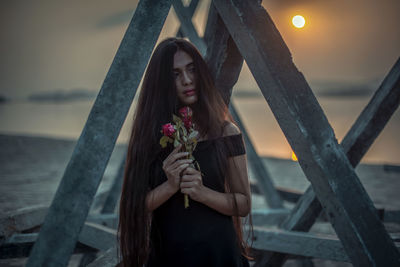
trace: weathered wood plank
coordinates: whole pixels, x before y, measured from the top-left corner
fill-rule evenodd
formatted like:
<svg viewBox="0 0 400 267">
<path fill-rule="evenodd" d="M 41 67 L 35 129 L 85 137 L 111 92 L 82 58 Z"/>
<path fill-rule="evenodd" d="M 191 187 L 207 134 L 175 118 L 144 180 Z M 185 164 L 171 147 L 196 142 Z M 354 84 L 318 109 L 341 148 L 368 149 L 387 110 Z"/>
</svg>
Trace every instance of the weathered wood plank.
<svg viewBox="0 0 400 267">
<path fill-rule="evenodd" d="M 335 230 L 342 242 L 353 264 L 359 266 L 387 265 L 388 263 L 395 265 L 400 263 L 400 255 L 376 214 L 372 202 L 365 191 L 342 149 L 337 142 L 333 131 L 316 99 L 303 76 L 294 65 L 289 51 L 275 26 L 263 7 L 252 2 L 243 2 L 236 0 L 229 1 L 215 0 L 214 4 L 240 51 L 244 57 L 272 111 L 292 148 L 298 157 L 302 169 L 312 184 L 317 195 L 325 209 Z M 374 229 L 373 235 L 370 229 Z"/>
<path fill-rule="evenodd" d="M 37 240 L 32 250 L 27 266 L 66 266 L 74 247 L 103 174 L 121 128 L 128 112 L 147 63 L 161 30 L 171 5 L 171 1 L 141 0 L 138 5 L 119 48 L 90 113 L 87 121 L 64 174 Z"/>
<path fill-rule="evenodd" d="M 278 192 L 283 200 L 293 203 L 296 203 L 300 198 L 303 194 L 302 192 L 296 190 L 279 187 L 276 187 L 277 192 Z"/>
<path fill-rule="evenodd" d="M 227 106 L 229 105 L 233 87 L 238 80 L 243 63 L 243 58 L 240 53 L 224 24 L 217 12 L 213 4 L 211 2 L 210 6 L 206 28 L 204 36 L 204 39 L 207 46 L 207 53 L 205 58 L 210 72 L 213 77 L 216 87 L 220 92 Z"/>
<path fill-rule="evenodd" d="M 114 180 L 111 188 L 107 195 L 107 197 L 101 210 L 101 213 L 104 214 L 110 213 L 114 213 L 115 208 L 117 205 L 122 188 L 123 180 L 126 158 L 126 151 L 120 164 L 118 171 Z"/>
<path fill-rule="evenodd" d="M 332 235 L 317 234 L 282 230 L 255 226 L 254 229 L 254 234 L 255 240 L 252 247 L 259 251 L 275 251 L 287 254 L 338 261 L 349 262 L 349 258 L 340 241 L 336 236 Z M 397 249 L 400 249 L 400 243 L 395 243 Z M 393 235 L 390 239 L 396 240 L 397 236 Z M 387 267 L 391 265 L 383 265 Z"/>
<path fill-rule="evenodd" d="M 0 219 L 0 236 L 9 237 L 14 233 L 19 232 L 33 228 L 38 226 L 42 224 L 47 213 L 48 207 L 43 205 L 33 206 L 19 209 L 10 213 L 5 214 L 5 216 Z"/>
<path fill-rule="evenodd" d="M 292 209 L 289 216 L 280 224 L 281 228 L 286 230 L 301 231 L 308 231 L 312 226 L 315 222 L 317 218 L 320 214 L 322 210 L 322 207 L 315 194 L 311 186 L 310 185 L 297 203 Z"/>
<path fill-rule="evenodd" d="M 192 18 L 195 12 L 199 2 L 199 0 L 192 0 L 189 5 L 189 6 L 185 8 L 187 10 L 188 16 Z M 174 35 L 178 37 L 183 37 L 185 36 L 182 30 L 181 26 L 180 25 L 176 34 Z"/>
<path fill-rule="evenodd" d="M 255 209 L 257 210 L 252 210 L 251 214 L 252 216 L 252 222 L 254 226 L 275 226 L 282 222 L 287 216 L 289 214 L 290 210 L 286 209 Z"/>
<path fill-rule="evenodd" d="M 112 247 L 116 247 L 117 243 L 117 234 L 116 230 L 97 224 L 89 222 L 86 222 L 79 236 L 78 242 L 75 248 L 75 253 L 80 253 L 85 252 L 90 253 L 94 253 L 98 250 L 105 251 Z M 38 233 L 30 233 L 28 234 L 14 234 L 3 242 L 0 247 L 0 258 L 7 258 L 24 257 L 28 256 L 31 249 L 38 237 Z"/>
<path fill-rule="evenodd" d="M 396 223 L 400 224 L 400 211 L 386 211 L 384 212 L 383 221 L 385 222 L 389 222 Z"/>
<path fill-rule="evenodd" d="M 9 238 L 4 241 L 0 246 L 0 259 L 4 259 L 19 258 L 28 257 L 33 245 L 37 239 L 39 234 L 37 233 L 28 233 L 26 234 L 14 234 Z M 92 253 L 98 250 L 91 247 L 85 245 L 79 242 L 77 242 L 75 247 L 73 253 Z"/>
<path fill-rule="evenodd" d="M 114 213 L 109 213 L 111 214 L 89 214 L 87 218 L 87 222 L 90 222 L 105 226 L 112 229 L 117 229 L 118 225 L 118 218 L 119 220 L 118 214 Z"/>
<path fill-rule="evenodd" d="M 300 232 L 270 229 L 259 227 L 254 227 L 254 235 L 256 239 L 253 243 L 253 248 L 260 250 L 276 251 L 291 254 L 337 261 L 349 262 L 349 259 L 340 241 L 337 237 L 329 235 L 312 234 Z"/>
<path fill-rule="evenodd" d="M 89 222 L 85 222 L 85 224 L 79 236 L 79 242 L 86 245 L 99 250 L 106 250 L 112 247 L 117 245 L 117 234 L 116 230 L 94 223 Z"/>
<path fill-rule="evenodd" d="M 183 33 L 183 35 L 188 37 L 192 42 L 196 44 L 196 46 L 200 52 L 203 56 L 206 54 L 206 46 L 204 42 L 198 35 L 191 21 L 191 16 L 183 5 L 181 1 L 182 0 L 173 0 L 172 3 L 176 14 L 178 18 L 181 23 L 181 29 Z"/>
<path fill-rule="evenodd" d="M 234 119 L 238 124 L 243 136 L 247 150 L 248 161 L 255 174 L 260 188 L 268 204 L 272 208 L 283 208 L 282 201 L 274 186 L 271 178 L 267 171 L 265 166 L 257 154 L 249 136 L 234 106 L 230 101 L 233 86 L 237 82 L 243 63 L 243 58 L 240 53 L 223 22 L 211 2 L 205 34 L 205 39 L 207 47 L 207 53 L 206 58 L 207 64 L 215 82 L 216 87 L 220 90 L 226 104 L 230 106 L 230 111 Z"/>
<path fill-rule="evenodd" d="M 362 158 L 368 150 L 377 136 L 381 132 L 393 113 L 398 108 L 400 93 L 400 60 L 397 60 L 387 76 L 356 121 L 344 138 L 341 145 L 353 167 L 357 166 Z M 311 186 L 310 186 L 300 200 L 292 210 L 288 217 L 282 222 L 281 227 L 286 230 L 307 231 L 311 228 L 322 208 Z M 269 256 L 271 265 L 280 266 L 285 260 L 285 255 L 280 255 L 276 253 L 264 255 L 264 262 Z M 366 144 L 361 150 L 359 146 L 361 143 Z M 376 119 L 380 121 L 376 125 L 376 130 L 374 127 Z"/>
<path fill-rule="evenodd" d="M 116 247 L 112 247 L 106 251 L 98 253 L 98 256 L 95 261 L 86 266 L 91 267 L 96 267 L 100 266 L 105 267 L 114 267 L 119 263 L 118 258 L 117 251 Z"/>
</svg>

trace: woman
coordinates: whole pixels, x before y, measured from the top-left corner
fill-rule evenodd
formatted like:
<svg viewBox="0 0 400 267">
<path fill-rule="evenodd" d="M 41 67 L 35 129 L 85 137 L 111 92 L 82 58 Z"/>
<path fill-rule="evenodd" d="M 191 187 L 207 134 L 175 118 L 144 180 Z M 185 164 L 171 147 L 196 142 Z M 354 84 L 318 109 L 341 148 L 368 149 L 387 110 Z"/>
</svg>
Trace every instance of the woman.
<svg viewBox="0 0 400 267">
<path fill-rule="evenodd" d="M 123 266 L 249 266 L 246 257 L 246 242 L 242 239 L 241 218 L 247 216 L 251 209 L 251 200 L 243 140 L 237 127 L 233 124 L 226 105 L 215 87 L 205 62 L 195 47 L 185 39 L 170 38 L 161 42 L 155 50 L 149 63 L 143 82 L 134 118 L 127 156 L 123 188 L 120 203 L 119 235 Z M 161 126 L 169 122 L 182 106 L 190 106 L 193 111 L 193 120 L 199 133 L 198 144 L 193 154 L 200 167 L 201 171 L 191 167 L 192 160 L 186 159 L 187 153 L 179 151 L 181 147 L 162 149 L 159 143 Z M 184 209 L 183 194 L 188 194 L 190 201 L 190 208 Z"/>
</svg>

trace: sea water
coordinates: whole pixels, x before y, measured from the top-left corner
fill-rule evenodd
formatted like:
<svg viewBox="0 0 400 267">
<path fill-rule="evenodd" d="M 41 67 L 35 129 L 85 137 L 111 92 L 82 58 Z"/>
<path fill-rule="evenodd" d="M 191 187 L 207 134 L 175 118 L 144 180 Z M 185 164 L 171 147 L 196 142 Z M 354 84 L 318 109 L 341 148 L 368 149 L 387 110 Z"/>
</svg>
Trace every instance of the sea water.
<svg viewBox="0 0 400 267">
<path fill-rule="evenodd" d="M 95 99 L 79 100 L 52 102 L 23 100 L 11 101 L 0 104 L 0 134 L 47 136 L 57 138 L 77 139 L 80 135 Z M 258 153 L 263 156 L 269 156 L 283 158 L 291 158 L 292 151 L 284 135 L 265 100 L 262 96 L 252 96 L 250 97 L 233 97 L 233 101 L 252 140 Z M 319 97 L 318 100 L 334 131 L 337 139 L 340 142 L 368 102 L 370 97 L 353 97 L 349 98 Z M 364 157 L 362 162 L 394 164 L 400 165 L 400 139 L 397 135 L 400 131 L 400 115 L 397 110 L 393 116 Z M 134 101 L 127 116 L 123 127 L 116 143 L 127 143 L 129 138 L 135 101 Z"/>
</svg>

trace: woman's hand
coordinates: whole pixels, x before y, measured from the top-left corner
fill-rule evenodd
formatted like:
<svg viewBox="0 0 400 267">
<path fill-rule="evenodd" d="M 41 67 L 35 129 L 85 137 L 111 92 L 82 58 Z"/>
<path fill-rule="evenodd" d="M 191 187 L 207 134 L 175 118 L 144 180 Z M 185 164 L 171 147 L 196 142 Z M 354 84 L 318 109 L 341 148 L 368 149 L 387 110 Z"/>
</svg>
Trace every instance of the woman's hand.
<svg viewBox="0 0 400 267">
<path fill-rule="evenodd" d="M 183 172 L 181 182 L 180 184 L 181 192 L 190 196 L 190 198 L 196 201 L 201 202 L 203 201 L 204 195 L 204 191 L 205 187 L 203 186 L 202 181 L 201 172 L 191 167 L 187 167 Z"/>
<path fill-rule="evenodd" d="M 186 152 L 179 152 L 180 148 L 181 150 L 182 145 L 180 145 L 174 149 L 163 162 L 163 171 L 164 171 L 166 175 L 168 180 L 168 184 L 173 191 L 174 193 L 178 191 L 180 187 L 180 183 L 181 175 L 182 171 L 186 169 L 193 160 L 191 159 L 181 159 L 185 157 L 190 153 Z"/>
</svg>

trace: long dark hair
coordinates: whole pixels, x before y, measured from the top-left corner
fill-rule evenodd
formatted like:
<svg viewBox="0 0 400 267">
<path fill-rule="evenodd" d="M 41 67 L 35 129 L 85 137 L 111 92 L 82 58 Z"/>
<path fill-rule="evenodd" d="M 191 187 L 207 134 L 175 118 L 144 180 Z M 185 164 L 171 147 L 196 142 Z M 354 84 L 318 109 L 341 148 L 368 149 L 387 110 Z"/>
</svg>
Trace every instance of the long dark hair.
<svg viewBox="0 0 400 267">
<path fill-rule="evenodd" d="M 171 121 L 172 114 L 177 114 L 180 105 L 176 91 L 173 69 L 174 54 L 179 50 L 186 52 L 193 60 L 195 70 L 198 101 L 192 106 L 193 112 L 193 119 L 200 130 L 200 134 L 209 138 L 217 138 L 222 135 L 221 127 L 226 120 L 232 120 L 227 107 L 218 90 L 214 87 L 214 83 L 208 70 L 207 65 L 198 51 L 191 43 L 183 39 L 175 38 L 168 38 L 160 43 L 154 51 L 146 71 L 135 113 L 129 142 L 124 175 L 124 181 L 120 200 L 119 233 L 120 252 L 123 266 L 143 266 L 147 259 L 149 252 L 149 246 L 151 219 L 151 214 L 146 209 L 145 198 L 150 189 L 148 188 L 152 178 L 150 174 L 151 164 L 155 161 L 161 150 L 159 143 L 161 125 Z M 241 248 L 243 243 L 240 221 L 239 217 L 233 216 Z M 222 168 L 226 168 L 226 164 L 222 164 Z M 223 156 L 219 156 L 223 161 Z"/>
</svg>

